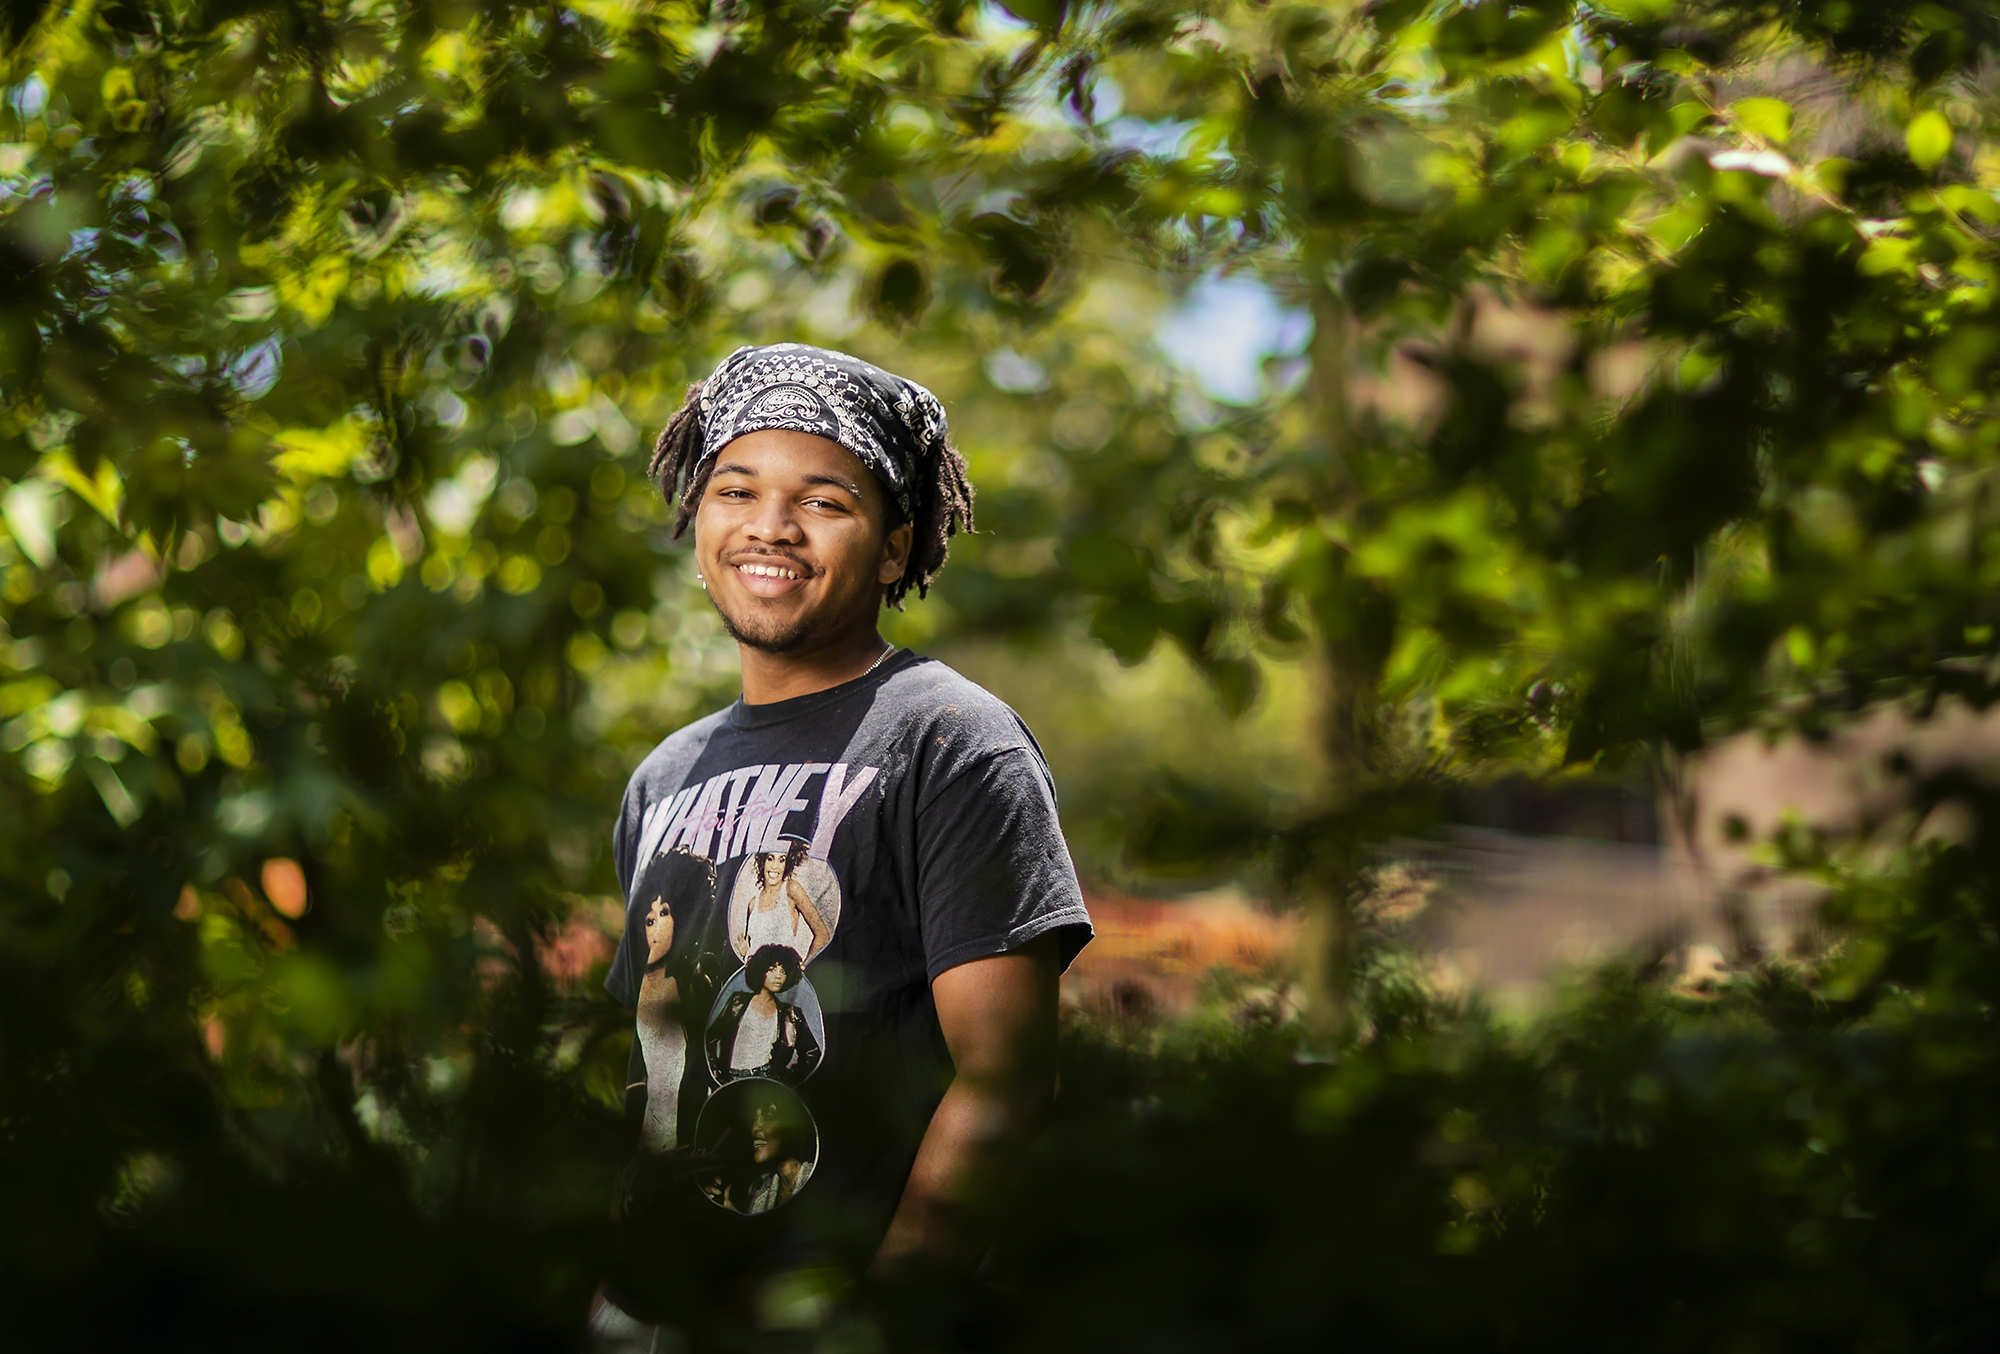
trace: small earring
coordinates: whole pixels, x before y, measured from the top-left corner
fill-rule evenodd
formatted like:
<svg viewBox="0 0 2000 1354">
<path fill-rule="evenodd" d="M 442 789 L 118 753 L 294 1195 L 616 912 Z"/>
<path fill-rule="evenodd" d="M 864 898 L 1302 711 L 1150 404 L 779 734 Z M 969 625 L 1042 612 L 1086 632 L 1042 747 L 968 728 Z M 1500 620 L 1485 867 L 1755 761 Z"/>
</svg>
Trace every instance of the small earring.
<svg viewBox="0 0 2000 1354">
<path fill-rule="evenodd" d="M 698 571 L 697 576 L 698 583 L 700 583 L 704 590 L 706 590 L 705 578 Z"/>
</svg>

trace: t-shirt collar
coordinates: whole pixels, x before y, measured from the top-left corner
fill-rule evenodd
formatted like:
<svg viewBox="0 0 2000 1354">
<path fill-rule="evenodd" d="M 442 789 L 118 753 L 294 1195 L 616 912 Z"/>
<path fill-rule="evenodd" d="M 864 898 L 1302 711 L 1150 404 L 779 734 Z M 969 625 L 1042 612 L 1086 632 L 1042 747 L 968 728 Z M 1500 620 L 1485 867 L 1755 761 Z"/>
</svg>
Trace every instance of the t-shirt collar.
<svg viewBox="0 0 2000 1354">
<path fill-rule="evenodd" d="M 727 726 L 739 730 L 754 730 L 768 728 L 803 717 L 817 714 L 860 692 L 867 690 L 920 658 L 909 649 L 898 649 L 878 666 L 859 677 L 823 690 L 777 702 L 747 704 L 740 698 L 728 709 Z"/>
</svg>

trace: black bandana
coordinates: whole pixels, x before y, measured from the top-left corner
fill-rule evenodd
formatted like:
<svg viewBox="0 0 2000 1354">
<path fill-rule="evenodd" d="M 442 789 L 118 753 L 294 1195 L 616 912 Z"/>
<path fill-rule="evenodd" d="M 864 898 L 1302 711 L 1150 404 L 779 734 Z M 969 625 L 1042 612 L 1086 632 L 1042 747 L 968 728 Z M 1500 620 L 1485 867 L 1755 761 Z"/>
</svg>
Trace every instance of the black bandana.
<svg viewBox="0 0 2000 1354">
<path fill-rule="evenodd" d="M 779 429 L 816 434 L 835 442 L 858 456 L 889 492 L 907 520 L 912 516 L 912 485 L 917 467 L 943 447 L 947 437 L 946 415 L 937 399 L 923 386 L 844 353 L 796 343 L 781 343 L 762 347 L 746 346 L 729 355 L 702 386 L 699 406 L 702 444 L 698 466 L 731 441 L 750 432 Z"/>
</svg>

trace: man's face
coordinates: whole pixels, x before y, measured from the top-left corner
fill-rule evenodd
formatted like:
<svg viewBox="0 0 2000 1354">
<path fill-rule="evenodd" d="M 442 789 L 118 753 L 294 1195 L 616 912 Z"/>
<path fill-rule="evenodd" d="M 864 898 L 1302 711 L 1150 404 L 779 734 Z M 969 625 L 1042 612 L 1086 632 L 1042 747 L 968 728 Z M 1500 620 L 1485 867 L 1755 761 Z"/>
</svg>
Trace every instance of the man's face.
<svg viewBox="0 0 2000 1354">
<path fill-rule="evenodd" d="M 741 644 L 778 655 L 841 640 L 863 626 L 872 631 L 883 585 L 900 577 L 907 563 L 911 533 L 907 524 L 889 530 L 890 506 L 881 486 L 855 455 L 826 438 L 787 430 L 764 430 L 735 439 L 719 451 L 695 519 L 696 555 L 711 599 L 732 636 Z"/>
</svg>

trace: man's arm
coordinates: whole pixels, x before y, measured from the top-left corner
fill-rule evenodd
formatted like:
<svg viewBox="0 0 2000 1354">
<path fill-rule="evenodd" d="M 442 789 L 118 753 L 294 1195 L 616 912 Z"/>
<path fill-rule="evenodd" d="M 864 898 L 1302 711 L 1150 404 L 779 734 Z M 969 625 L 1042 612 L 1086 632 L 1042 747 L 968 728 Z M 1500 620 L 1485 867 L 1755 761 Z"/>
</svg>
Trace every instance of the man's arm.
<svg viewBox="0 0 2000 1354">
<path fill-rule="evenodd" d="M 882 1276 L 919 1260 L 926 1268 L 971 1268 L 988 1240 L 977 1211 L 1013 1152 L 1052 1101 L 1056 1077 L 1058 954 L 1055 933 L 1048 933 L 1009 953 L 967 962 L 939 974 L 932 984 L 934 1002 L 956 1073 L 924 1136 L 898 1208 L 876 1258 L 873 1271 Z"/>
</svg>

